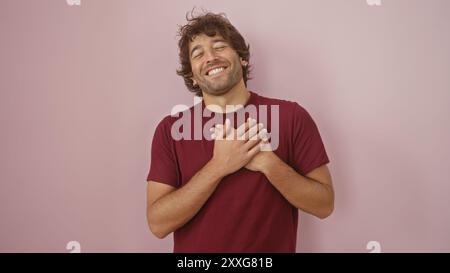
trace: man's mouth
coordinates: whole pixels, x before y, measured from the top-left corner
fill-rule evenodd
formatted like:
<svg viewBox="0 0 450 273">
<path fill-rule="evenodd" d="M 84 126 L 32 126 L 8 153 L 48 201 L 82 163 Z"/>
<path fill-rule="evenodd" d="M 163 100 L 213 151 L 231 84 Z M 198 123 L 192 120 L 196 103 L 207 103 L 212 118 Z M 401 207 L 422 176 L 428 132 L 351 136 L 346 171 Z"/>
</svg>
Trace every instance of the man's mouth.
<svg viewBox="0 0 450 273">
<path fill-rule="evenodd" d="M 227 67 L 223 66 L 219 67 L 216 67 L 211 69 L 207 71 L 206 75 L 209 76 L 214 76 L 222 73 Z"/>
</svg>

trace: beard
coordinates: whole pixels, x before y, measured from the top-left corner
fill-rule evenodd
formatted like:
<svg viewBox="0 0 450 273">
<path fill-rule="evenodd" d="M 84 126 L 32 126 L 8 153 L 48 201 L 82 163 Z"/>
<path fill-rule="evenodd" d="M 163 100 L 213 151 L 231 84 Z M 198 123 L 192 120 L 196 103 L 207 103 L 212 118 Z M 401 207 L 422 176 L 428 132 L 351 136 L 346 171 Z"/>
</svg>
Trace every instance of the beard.
<svg viewBox="0 0 450 273">
<path fill-rule="evenodd" d="M 201 81 L 198 81 L 198 84 L 201 90 L 206 93 L 213 96 L 219 96 L 227 93 L 235 86 L 240 82 L 243 76 L 243 72 L 239 62 L 233 64 L 234 69 L 230 69 L 232 66 L 228 66 L 223 75 L 213 78 L 212 79 L 205 75 L 203 75 Z"/>
</svg>

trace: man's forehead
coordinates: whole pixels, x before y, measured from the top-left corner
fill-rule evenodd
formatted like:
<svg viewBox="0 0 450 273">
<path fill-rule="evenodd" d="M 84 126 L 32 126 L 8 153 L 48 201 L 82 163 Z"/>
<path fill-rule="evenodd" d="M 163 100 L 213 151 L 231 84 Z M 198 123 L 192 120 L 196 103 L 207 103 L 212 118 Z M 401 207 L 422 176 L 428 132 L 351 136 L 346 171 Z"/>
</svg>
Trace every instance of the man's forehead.
<svg viewBox="0 0 450 273">
<path fill-rule="evenodd" d="M 206 42 L 210 42 L 214 40 L 226 40 L 219 34 L 217 34 L 213 36 L 209 36 L 203 33 L 202 33 L 193 37 L 192 41 L 189 42 L 189 47 L 190 49 L 199 44 Z"/>
</svg>

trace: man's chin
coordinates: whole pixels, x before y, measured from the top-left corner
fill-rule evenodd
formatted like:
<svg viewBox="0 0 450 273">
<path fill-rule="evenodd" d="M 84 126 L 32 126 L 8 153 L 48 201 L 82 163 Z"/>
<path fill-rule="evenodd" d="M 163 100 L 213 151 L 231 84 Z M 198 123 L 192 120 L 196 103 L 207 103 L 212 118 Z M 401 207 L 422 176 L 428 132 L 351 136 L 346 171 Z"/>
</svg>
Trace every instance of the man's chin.
<svg viewBox="0 0 450 273">
<path fill-rule="evenodd" d="M 220 96 L 225 94 L 229 92 L 232 89 L 229 87 L 226 87 L 222 88 L 205 88 L 203 91 L 203 92 L 209 94 L 207 95 L 216 96 Z"/>
</svg>

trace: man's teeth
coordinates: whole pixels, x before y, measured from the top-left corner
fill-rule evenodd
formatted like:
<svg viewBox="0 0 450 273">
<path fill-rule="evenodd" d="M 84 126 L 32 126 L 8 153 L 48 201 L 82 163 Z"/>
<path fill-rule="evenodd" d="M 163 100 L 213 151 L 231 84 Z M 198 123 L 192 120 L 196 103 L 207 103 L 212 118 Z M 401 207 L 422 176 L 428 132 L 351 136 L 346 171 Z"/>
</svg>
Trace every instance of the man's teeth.
<svg viewBox="0 0 450 273">
<path fill-rule="evenodd" d="M 222 67 L 218 68 L 217 68 L 209 71 L 208 74 L 209 76 L 214 75 L 224 70 L 224 68 Z"/>
</svg>

